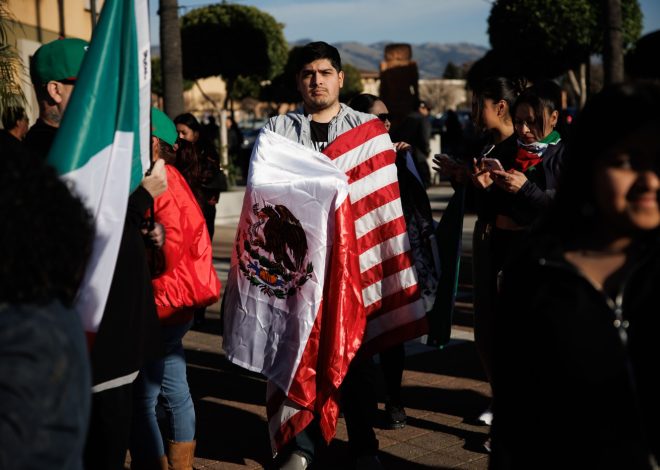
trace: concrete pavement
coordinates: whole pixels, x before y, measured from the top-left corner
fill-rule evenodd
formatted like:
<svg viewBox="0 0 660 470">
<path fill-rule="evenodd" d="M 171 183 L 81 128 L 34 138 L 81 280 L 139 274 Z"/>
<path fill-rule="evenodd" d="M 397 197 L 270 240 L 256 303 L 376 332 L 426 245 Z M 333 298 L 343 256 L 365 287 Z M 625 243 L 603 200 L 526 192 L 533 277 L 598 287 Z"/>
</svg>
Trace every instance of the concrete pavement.
<svg viewBox="0 0 660 470">
<path fill-rule="evenodd" d="M 450 344 L 441 350 L 428 347 L 417 341 L 406 344 L 407 355 L 403 381 L 403 396 L 408 416 L 408 424 L 400 430 L 376 429 L 380 444 L 382 461 L 386 469 L 442 469 L 447 468 L 486 469 L 488 458 L 482 447 L 488 432 L 488 427 L 476 425 L 474 418 L 489 404 L 490 389 L 481 370 L 473 342 L 470 288 L 469 283 L 461 286 Z M 207 310 L 207 323 L 198 331 L 191 331 L 184 339 L 188 365 L 188 377 L 196 408 L 198 444 L 196 454 L 195 469 L 246 469 L 269 468 L 271 460 L 265 413 L 265 382 L 262 377 L 234 366 L 225 359 L 221 346 L 219 307 L 218 303 Z M 222 194 L 218 208 L 214 246 L 215 263 L 224 287 L 230 258 L 230 252 L 241 207 L 243 192 L 237 189 Z M 336 439 L 318 455 L 313 469 L 338 469 L 348 467 L 346 424 L 340 419 Z M 429 189 L 429 193 L 436 220 L 453 192 L 446 183 Z M 464 252 L 468 258 L 474 217 L 467 216 L 464 227 Z"/>
</svg>

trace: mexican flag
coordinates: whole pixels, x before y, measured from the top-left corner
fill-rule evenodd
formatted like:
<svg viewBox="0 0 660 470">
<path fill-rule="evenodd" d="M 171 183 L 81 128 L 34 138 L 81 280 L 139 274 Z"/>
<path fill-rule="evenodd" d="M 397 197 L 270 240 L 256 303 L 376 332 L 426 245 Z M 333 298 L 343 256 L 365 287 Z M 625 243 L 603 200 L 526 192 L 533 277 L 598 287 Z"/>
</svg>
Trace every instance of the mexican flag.
<svg viewBox="0 0 660 470">
<path fill-rule="evenodd" d="M 129 194 L 138 186 L 150 162 L 150 92 L 151 70 L 147 0 L 106 0 L 61 125 L 47 160 L 72 185 L 72 190 L 82 198 L 95 220 L 96 234 L 93 251 L 77 301 L 77 308 L 81 315 L 84 329 L 89 333 L 95 333 L 100 325 L 113 275 L 122 234 Z"/>
<path fill-rule="evenodd" d="M 365 321 L 355 227 L 346 175 L 326 156 L 270 131 L 263 129 L 258 137 L 250 164 L 251 168 L 234 246 L 224 302 L 225 324 L 223 346 L 231 362 L 264 375 L 268 379 L 267 406 L 268 421 L 273 451 L 277 452 L 318 415 L 323 436 L 328 441 L 334 436 L 339 412 L 338 397 L 339 389 L 351 361 L 360 346 L 365 326 Z"/>
</svg>

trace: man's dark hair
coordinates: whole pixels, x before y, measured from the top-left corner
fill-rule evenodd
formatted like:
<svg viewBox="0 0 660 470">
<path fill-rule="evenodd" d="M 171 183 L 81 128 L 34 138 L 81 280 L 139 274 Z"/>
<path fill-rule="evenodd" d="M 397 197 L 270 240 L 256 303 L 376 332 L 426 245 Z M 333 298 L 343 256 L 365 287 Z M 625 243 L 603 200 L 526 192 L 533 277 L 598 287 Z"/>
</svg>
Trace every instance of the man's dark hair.
<svg viewBox="0 0 660 470">
<path fill-rule="evenodd" d="M 72 195 L 66 185 L 57 175 L 54 169 L 37 158 L 9 152 L 0 161 L 0 218 L 3 222 L 3 228 L 0 232 L 0 302 L 45 304 L 57 299 L 67 306 L 72 305 L 85 271 L 86 264 L 92 249 L 94 231 L 91 216 L 78 198 Z"/>
<path fill-rule="evenodd" d="M 338 50 L 334 47 L 325 42 L 319 41 L 309 43 L 297 50 L 295 60 L 295 70 L 297 75 L 301 71 L 304 66 L 317 60 L 325 59 L 329 60 L 332 66 L 339 72 L 342 70 L 341 58 Z"/>
<path fill-rule="evenodd" d="M 16 127 L 18 122 L 19 121 L 27 116 L 24 108 L 20 107 L 9 107 L 4 110 L 2 117 L 2 124 L 4 129 L 8 131 Z"/>
<path fill-rule="evenodd" d="M 173 146 L 158 137 L 159 157 L 163 159 L 166 164 L 174 165 L 176 162 L 176 153 Z"/>
</svg>

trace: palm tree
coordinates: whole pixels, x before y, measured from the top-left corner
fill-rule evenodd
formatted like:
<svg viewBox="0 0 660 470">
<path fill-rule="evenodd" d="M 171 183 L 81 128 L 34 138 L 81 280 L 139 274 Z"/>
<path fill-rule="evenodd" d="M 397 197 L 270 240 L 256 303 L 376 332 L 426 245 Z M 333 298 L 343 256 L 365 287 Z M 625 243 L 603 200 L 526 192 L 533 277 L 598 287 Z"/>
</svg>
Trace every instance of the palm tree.
<svg viewBox="0 0 660 470">
<path fill-rule="evenodd" d="M 8 43 L 8 34 L 7 29 L 13 17 L 7 6 L 7 0 L 0 0 L 0 116 L 7 107 L 25 107 L 26 100 L 17 78 L 19 72 L 24 70 L 24 66 L 15 48 Z"/>
<path fill-rule="evenodd" d="M 178 0 L 160 0 L 159 4 L 160 24 L 160 35 L 162 78 L 165 113 L 172 118 L 184 112 L 183 93 L 183 85 L 180 26 L 178 15 Z"/>
</svg>

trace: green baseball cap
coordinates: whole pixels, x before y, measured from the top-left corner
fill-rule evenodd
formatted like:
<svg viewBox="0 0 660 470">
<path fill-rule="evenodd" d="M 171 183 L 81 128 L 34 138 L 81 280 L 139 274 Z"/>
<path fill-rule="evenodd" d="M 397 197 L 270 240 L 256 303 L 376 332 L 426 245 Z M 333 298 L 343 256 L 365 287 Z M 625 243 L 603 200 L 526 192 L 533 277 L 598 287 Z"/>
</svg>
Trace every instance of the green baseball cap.
<svg viewBox="0 0 660 470">
<path fill-rule="evenodd" d="M 85 54 L 90 44 L 82 39 L 72 38 L 66 38 L 64 39 L 59 39 L 41 46 L 34 55 L 31 62 L 31 72 L 32 82 L 36 85 L 48 83 L 50 81 L 55 81 L 76 80 Z"/>
<path fill-rule="evenodd" d="M 178 135 L 175 124 L 173 122 L 167 115 L 160 110 L 152 106 L 151 111 L 151 121 L 152 135 L 160 139 L 173 146 L 176 142 Z"/>
</svg>

